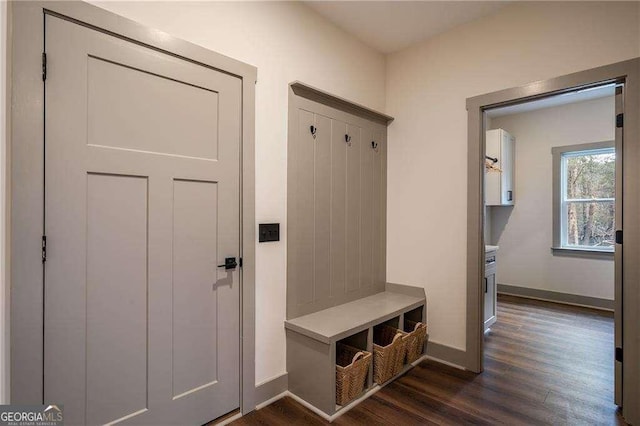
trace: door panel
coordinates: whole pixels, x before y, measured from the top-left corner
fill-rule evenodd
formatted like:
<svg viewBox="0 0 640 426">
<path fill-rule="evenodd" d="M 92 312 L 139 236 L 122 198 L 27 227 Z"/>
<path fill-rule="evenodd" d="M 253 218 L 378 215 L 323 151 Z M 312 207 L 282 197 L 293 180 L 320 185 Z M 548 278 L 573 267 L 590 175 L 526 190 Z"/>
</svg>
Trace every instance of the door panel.
<svg viewBox="0 0 640 426">
<path fill-rule="evenodd" d="M 181 155 L 199 158 L 217 159 L 218 143 L 218 121 L 210 118 L 218 116 L 219 94 L 213 90 L 193 85 L 187 82 L 175 80 L 94 57 L 88 57 L 88 144 L 135 149 L 150 152 Z M 155 108 L 147 108 L 148 99 L 154 99 L 156 103 Z M 121 103 L 120 99 L 128 99 L 127 103 Z M 113 108 L 113 104 L 118 104 L 120 108 Z"/>
<path fill-rule="evenodd" d="M 87 227 L 86 340 L 87 360 L 86 371 L 87 417 L 101 424 L 111 422 L 147 408 L 147 317 L 147 178 L 93 174 L 87 174 Z M 110 400 L 105 399 L 103 395 L 114 395 Z"/>
<path fill-rule="evenodd" d="M 173 195 L 173 278 L 172 282 L 173 296 L 173 397 L 177 398 L 203 386 L 214 384 L 217 379 L 217 354 L 215 342 L 218 341 L 217 328 L 217 287 L 223 284 L 222 279 L 215 283 L 212 278 L 216 276 L 217 270 L 216 265 L 209 260 L 217 258 L 217 183 L 175 180 Z"/>
<path fill-rule="evenodd" d="M 45 267 L 45 402 L 64 404 L 66 424 L 100 424 L 114 421 L 131 424 L 202 424 L 239 407 L 239 271 L 216 268 L 228 256 L 239 256 L 241 80 L 237 78 L 49 15 L 45 17 L 48 75 L 46 83 L 46 160 L 45 229 L 48 240 L 48 257 Z"/>
</svg>

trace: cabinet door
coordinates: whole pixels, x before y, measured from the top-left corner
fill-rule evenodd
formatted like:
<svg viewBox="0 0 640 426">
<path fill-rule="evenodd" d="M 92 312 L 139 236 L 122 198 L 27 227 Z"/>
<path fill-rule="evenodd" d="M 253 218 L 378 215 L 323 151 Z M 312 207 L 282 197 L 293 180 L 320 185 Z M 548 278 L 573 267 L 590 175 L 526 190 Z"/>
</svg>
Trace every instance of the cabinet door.
<svg viewBox="0 0 640 426">
<path fill-rule="evenodd" d="M 505 131 L 501 131 L 501 136 L 502 140 L 501 145 L 501 165 L 502 169 L 501 180 L 501 203 L 504 205 L 512 205 L 514 202 L 514 181 L 515 151 L 514 146 L 515 138 Z"/>
<path fill-rule="evenodd" d="M 502 204 L 501 186 L 502 180 L 502 173 L 495 170 L 485 171 L 485 204 L 488 206 L 497 206 Z M 486 140 L 485 138 L 486 148 L 485 153 L 487 157 L 493 158 L 498 160 L 494 164 L 497 169 L 502 169 L 503 166 L 501 160 L 501 137 L 502 131 L 498 129 L 486 131 Z"/>
<path fill-rule="evenodd" d="M 495 298 L 496 291 L 495 278 L 495 274 L 489 274 L 485 279 L 484 309 L 484 316 L 485 326 L 489 325 L 488 323 L 495 315 L 496 308 L 495 303 L 496 303 Z"/>
<path fill-rule="evenodd" d="M 515 196 L 514 186 L 515 174 L 514 176 L 515 162 L 515 138 L 506 131 L 502 129 L 494 129 L 486 132 L 486 137 L 485 139 L 487 160 L 492 159 L 496 160 L 493 164 L 494 168 L 485 171 L 485 204 L 488 206 L 498 206 L 513 205 Z"/>
</svg>

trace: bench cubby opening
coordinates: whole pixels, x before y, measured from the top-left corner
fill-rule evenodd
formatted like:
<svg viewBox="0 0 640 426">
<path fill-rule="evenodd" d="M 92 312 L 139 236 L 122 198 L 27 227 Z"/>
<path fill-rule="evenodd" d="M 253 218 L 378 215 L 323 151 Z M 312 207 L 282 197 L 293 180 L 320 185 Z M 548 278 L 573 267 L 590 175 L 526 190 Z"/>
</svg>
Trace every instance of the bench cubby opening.
<svg viewBox="0 0 640 426">
<path fill-rule="evenodd" d="M 415 329 L 415 323 L 421 323 L 426 325 L 426 305 L 423 306 L 420 306 L 405 313 L 403 319 L 403 330 L 407 333 L 412 333 Z M 426 352 L 426 348 L 428 340 L 428 331 L 420 353 L 424 355 Z"/>
<path fill-rule="evenodd" d="M 424 306 L 420 306 L 405 313 L 404 316 L 405 324 L 407 319 L 408 320 L 415 322 L 420 322 L 425 323 L 426 321 L 424 309 Z M 406 325 L 404 324 L 403 323 L 404 331 L 408 331 L 406 329 Z"/>
<path fill-rule="evenodd" d="M 401 316 L 396 316 L 398 317 L 394 317 L 375 325 L 374 330 L 380 327 L 385 326 L 389 326 L 397 329 L 401 329 L 400 325 L 401 323 Z"/>
<path fill-rule="evenodd" d="M 368 343 L 369 337 L 369 331 L 370 330 L 366 329 L 352 335 L 346 337 L 338 341 L 340 343 L 345 344 L 352 347 L 364 350 L 369 351 Z"/>
<path fill-rule="evenodd" d="M 368 370 L 362 391 L 356 398 L 361 396 L 371 388 L 372 384 L 373 357 L 371 339 L 371 329 L 365 329 L 361 331 L 337 341 L 335 346 L 336 356 L 336 360 L 338 360 L 340 356 L 340 344 L 346 345 L 357 350 L 361 350 L 366 353 L 371 354 L 369 367 Z M 340 409 L 341 405 L 336 401 L 336 411 Z M 337 365 L 345 366 L 344 363 L 337 361 Z M 337 391 L 337 382 L 336 384 L 336 393 Z"/>
</svg>

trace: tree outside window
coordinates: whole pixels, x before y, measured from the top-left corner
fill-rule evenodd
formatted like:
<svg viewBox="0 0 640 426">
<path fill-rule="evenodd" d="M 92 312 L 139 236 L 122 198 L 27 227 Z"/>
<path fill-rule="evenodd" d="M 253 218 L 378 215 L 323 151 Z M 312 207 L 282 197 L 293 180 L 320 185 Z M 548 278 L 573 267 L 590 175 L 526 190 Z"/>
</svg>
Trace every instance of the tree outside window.
<svg viewBox="0 0 640 426">
<path fill-rule="evenodd" d="M 613 149 L 606 150 L 590 151 L 578 153 L 568 153 L 563 156 L 563 164 L 565 172 L 565 202 L 567 226 L 565 240 L 567 246 L 597 247 L 613 249 L 615 235 L 615 153 Z"/>
</svg>

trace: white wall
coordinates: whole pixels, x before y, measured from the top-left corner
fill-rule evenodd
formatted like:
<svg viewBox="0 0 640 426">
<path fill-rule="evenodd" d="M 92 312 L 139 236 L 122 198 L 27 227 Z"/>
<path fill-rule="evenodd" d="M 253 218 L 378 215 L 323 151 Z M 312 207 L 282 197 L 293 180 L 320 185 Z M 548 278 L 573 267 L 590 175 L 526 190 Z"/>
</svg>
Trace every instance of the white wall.
<svg viewBox="0 0 640 426">
<path fill-rule="evenodd" d="M 497 283 L 510 285 L 613 300 L 614 296 L 614 258 L 604 259 L 582 258 L 552 255 L 550 248 L 552 244 L 552 212 L 553 171 L 551 147 L 615 140 L 615 97 L 609 97 L 500 117 L 493 118 L 491 128 L 503 128 L 516 138 L 515 182 L 516 204 L 512 207 L 490 207 L 492 234 L 491 243 L 499 246 Z"/>
<path fill-rule="evenodd" d="M 426 287 L 429 308 L 430 340 L 465 350 L 466 297 L 467 119 L 465 100 L 469 97 L 640 56 L 640 40 L 638 36 L 639 4 L 635 2 L 516 2 L 488 17 L 463 25 L 387 58 L 387 101 L 385 111 L 396 118 L 389 129 L 388 188 L 388 281 Z"/>
<path fill-rule="evenodd" d="M 288 83 L 299 80 L 377 110 L 384 109 L 385 60 L 383 56 L 336 27 L 302 4 L 293 2 L 105 2 L 96 4 L 123 16 L 255 66 L 259 69 L 256 90 L 256 222 L 281 222 L 281 242 L 256 245 L 256 382 L 259 383 L 286 372 L 284 323 L 286 307 L 286 175 Z"/>
</svg>

